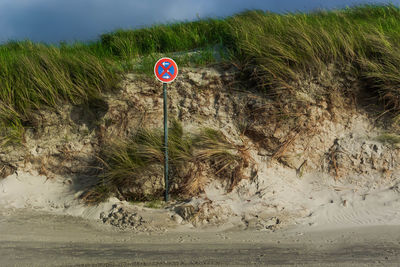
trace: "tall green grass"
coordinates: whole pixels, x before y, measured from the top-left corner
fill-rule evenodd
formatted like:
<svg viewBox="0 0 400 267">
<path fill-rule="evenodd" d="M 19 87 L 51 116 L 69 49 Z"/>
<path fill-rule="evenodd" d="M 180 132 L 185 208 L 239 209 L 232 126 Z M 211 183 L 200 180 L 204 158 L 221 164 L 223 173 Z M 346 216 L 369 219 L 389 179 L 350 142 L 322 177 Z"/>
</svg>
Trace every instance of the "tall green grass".
<svg viewBox="0 0 400 267">
<path fill-rule="evenodd" d="M 101 45 L 110 53 L 120 58 L 126 59 L 153 53 L 164 53 L 189 50 L 209 46 L 215 44 L 229 42 L 231 36 L 228 23 L 225 20 L 211 19 L 185 23 L 179 23 L 168 25 L 161 25 L 133 31 L 119 30 L 113 33 L 101 35 Z"/>
<path fill-rule="evenodd" d="M 392 5 L 380 6 L 367 5 L 341 10 L 316 12 L 305 14 L 301 13 L 281 15 L 258 11 L 252 11 L 241 14 L 231 19 L 233 31 L 236 35 L 237 54 L 245 69 L 250 73 L 250 77 L 255 80 L 260 88 L 270 88 L 276 93 L 278 88 L 283 89 L 291 89 L 287 85 L 288 81 L 295 80 L 305 75 L 318 76 L 321 70 L 329 65 L 333 65 L 338 69 L 360 80 L 368 90 L 379 96 L 388 109 L 399 112 L 400 108 L 400 9 Z"/>
<path fill-rule="evenodd" d="M 0 124 L 3 130 L 3 143 L 18 142 L 22 134 L 24 124 L 29 124 L 32 112 L 45 107 L 57 110 L 66 102 L 77 104 L 91 101 L 100 97 L 102 92 L 110 90 L 114 88 L 119 78 L 119 74 L 111 68 L 107 59 L 101 58 L 85 49 L 65 49 L 43 44 L 37 44 L 27 41 L 25 42 L 11 42 L 0 46 Z"/>
</svg>

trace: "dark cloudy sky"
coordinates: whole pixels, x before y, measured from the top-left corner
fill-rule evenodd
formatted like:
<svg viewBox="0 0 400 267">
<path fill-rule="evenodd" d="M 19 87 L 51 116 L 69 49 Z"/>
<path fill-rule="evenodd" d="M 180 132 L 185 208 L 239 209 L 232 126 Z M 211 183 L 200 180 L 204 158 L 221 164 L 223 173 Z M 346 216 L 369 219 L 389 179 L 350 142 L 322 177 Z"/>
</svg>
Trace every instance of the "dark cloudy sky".
<svg viewBox="0 0 400 267">
<path fill-rule="evenodd" d="M 328 9 L 338 7 L 343 7 L 361 3 L 392 3 L 400 6 L 400 0 L 377 0 L 373 1 L 353 0 L 220 0 L 0 0 L 0 41 L 28 39 L 36 41 L 52 42 L 82 40 L 94 40 L 102 33 L 111 31 L 120 28 L 136 28 L 157 23 L 191 20 L 201 17 L 224 17 L 248 9 L 261 9 L 275 12 L 302 11 L 323 8 Z"/>
</svg>

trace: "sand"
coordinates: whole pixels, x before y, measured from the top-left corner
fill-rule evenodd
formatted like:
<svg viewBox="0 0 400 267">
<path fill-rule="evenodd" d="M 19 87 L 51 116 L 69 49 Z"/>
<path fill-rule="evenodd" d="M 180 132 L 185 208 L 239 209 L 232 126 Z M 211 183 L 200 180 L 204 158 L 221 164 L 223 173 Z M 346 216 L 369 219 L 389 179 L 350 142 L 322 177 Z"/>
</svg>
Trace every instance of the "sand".
<svg viewBox="0 0 400 267">
<path fill-rule="evenodd" d="M 325 229 L 296 227 L 274 232 L 261 231 L 201 231 L 138 233 L 117 230 L 80 217 L 55 215 L 37 211 L 21 209 L 10 215 L 0 219 L 0 258 L 1 266 L 127 266 L 148 265 L 152 266 L 201 265 L 211 266 L 220 265 L 240 266 L 247 265 L 259 265 L 334 266 L 396 266 L 400 260 L 400 226 L 361 226 L 338 229 Z"/>
<path fill-rule="evenodd" d="M 16 209 L 27 208 L 35 210 L 46 211 L 55 214 L 70 215 L 90 219 L 98 219 L 101 211 L 110 209 L 112 205 L 120 201 L 112 197 L 108 202 L 95 206 L 88 206 L 80 202 L 78 196 L 83 192 L 76 187 L 84 187 L 80 184 L 73 184 L 71 179 L 63 177 L 57 177 L 49 179 L 45 176 L 39 175 L 36 173 L 18 172 L 0 181 L 0 207 L 5 208 L 9 212 Z"/>
</svg>

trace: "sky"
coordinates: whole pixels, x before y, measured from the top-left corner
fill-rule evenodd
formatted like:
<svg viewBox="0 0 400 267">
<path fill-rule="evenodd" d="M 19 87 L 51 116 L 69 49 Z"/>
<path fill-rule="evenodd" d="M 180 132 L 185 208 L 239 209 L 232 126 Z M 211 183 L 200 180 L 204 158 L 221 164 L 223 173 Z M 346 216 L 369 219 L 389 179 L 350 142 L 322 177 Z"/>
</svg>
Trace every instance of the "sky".
<svg viewBox="0 0 400 267">
<path fill-rule="evenodd" d="M 317 9 L 327 9 L 338 8 L 366 3 L 391 3 L 400 6 L 400 0 L 377 0 L 373 1 L 359 0 L 224 0 L 0 0 L 0 43 L 12 40 L 20 40 L 29 39 L 35 41 L 52 43 L 95 40 L 102 34 L 118 29 L 134 29 L 149 26 L 154 24 L 196 20 L 197 18 L 224 17 L 249 9 L 261 9 L 280 13 L 302 11 L 311 11 Z"/>
</svg>

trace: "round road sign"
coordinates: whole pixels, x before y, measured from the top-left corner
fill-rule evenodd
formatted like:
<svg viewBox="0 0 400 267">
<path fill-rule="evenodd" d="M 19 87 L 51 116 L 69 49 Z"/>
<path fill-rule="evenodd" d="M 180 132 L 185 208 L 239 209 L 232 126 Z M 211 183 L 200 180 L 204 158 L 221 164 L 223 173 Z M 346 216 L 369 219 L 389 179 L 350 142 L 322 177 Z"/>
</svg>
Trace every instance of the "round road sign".
<svg viewBox="0 0 400 267">
<path fill-rule="evenodd" d="M 158 80 L 164 83 L 169 83 L 173 81 L 177 77 L 178 71 L 178 67 L 175 61 L 170 58 L 160 58 L 156 63 L 154 69 L 155 76 L 156 76 Z"/>
</svg>

